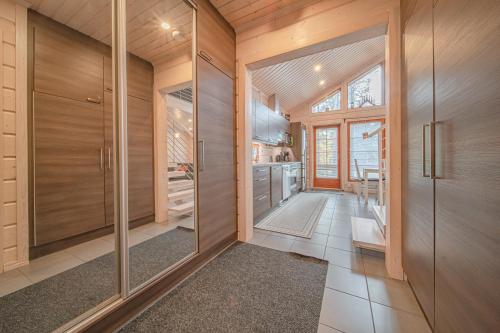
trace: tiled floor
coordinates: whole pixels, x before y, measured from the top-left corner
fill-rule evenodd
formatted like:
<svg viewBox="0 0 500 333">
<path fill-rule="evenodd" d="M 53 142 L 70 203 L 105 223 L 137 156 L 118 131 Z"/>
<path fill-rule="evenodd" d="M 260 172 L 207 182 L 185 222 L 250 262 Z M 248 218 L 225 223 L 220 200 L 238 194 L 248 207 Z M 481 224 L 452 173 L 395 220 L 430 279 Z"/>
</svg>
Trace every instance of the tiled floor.
<svg viewBox="0 0 500 333">
<path fill-rule="evenodd" d="M 115 250 L 115 237 L 113 233 L 66 249 L 31 261 L 29 265 L 0 274 L 0 297 L 4 296 L 13 292 L 50 277 L 111 252 Z M 129 245 L 133 246 L 173 229 L 180 225 L 187 225 L 192 222 L 192 217 L 188 217 L 175 223 L 164 224 L 160 223 L 152 223 L 146 224 L 129 231 Z"/>
<path fill-rule="evenodd" d="M 318 225 L 312 238 L 307 239 L 256 229 L 250 243 L 283 251 L 290 251 L 327 260 L 329 264 L 318 333 L 359 333 L 371 332 L 384 333 L 400 332 L 409 333 L 426 333 L 430 330 L 407 283 L 389 278 L 385 268 L 383 254 L 352 248 L 352 240 L 350 216 L 371 217 L 372 200 L 367 206 L 350 193 L 332 193 Z"/>
</svg>

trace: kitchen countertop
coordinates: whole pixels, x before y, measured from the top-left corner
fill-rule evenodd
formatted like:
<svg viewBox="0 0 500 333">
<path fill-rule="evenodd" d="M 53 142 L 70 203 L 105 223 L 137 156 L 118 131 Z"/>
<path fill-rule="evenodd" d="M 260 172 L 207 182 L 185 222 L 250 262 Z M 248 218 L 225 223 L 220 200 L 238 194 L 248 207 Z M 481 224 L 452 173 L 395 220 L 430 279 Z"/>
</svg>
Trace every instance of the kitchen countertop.
<svg viewBox="0 0 500 333">
<path fill-rule="evenodd" d="M 301 164 L 301 162 L 299 161 L 290 161 L 288 162 L 263 162 L 253 163 L 253 167 L 257 167 L 268 166 L 277 165 L 294 164 Z"/>
</svg>

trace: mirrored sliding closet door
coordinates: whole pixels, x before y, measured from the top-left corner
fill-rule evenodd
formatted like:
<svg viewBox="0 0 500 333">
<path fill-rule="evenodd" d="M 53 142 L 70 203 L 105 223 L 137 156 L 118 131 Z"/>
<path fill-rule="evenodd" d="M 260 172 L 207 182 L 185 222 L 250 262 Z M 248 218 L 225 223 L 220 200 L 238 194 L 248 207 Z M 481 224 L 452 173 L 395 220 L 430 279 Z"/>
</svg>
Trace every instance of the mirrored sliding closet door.
<svg viewBox="0 0 500 333">
<path fill-rule="evenodd" d="M 3 235 L 13 253 L 0 276 L 0 332 L 50 332 L 61 327 L 67 327 L 79 318 L 87 316 L 119 297 L 119 279 L 114 219 L 110 204 L 114 191 L 108 180 L 113 177 L 112 146 L 107 138 L 112 130 L 110 115 L 113 109 L 113 100 L 109 94 L 106 83 L 110 82 L 111 65 L 108 60 L 111 54 L 112 26 L 112 1 L 54 0 L 50 1 L 30 0 L 30 9 L 16 6 L 17 18 L 15 25 L 19 35 L 27 30 L 26 39 L 18 38 L 16 48 L 19 54 L 25 52 L 27 62 L 28 148 L 29 172 L 25 176 L 29 181 L 29 224 L 25 227 L 16 224 L 15 214 L 13 220 L 1 221 L 9 233 Z M 20 62 L 15 70 L 22 71 Z"/>
<path fill-rule="evenodd" d="M 196 120 L 193 99 L 193 33 L 194 29 L 193 8 L 181 0 L 139 1 L 127 0 L 126 5 L 127 90 L 128 138 L 128 201 L 129 281 L 131 290 L 136 289 L 178 264 L 196 252 L 195 183 L 195 126 Z"/>
</svg>

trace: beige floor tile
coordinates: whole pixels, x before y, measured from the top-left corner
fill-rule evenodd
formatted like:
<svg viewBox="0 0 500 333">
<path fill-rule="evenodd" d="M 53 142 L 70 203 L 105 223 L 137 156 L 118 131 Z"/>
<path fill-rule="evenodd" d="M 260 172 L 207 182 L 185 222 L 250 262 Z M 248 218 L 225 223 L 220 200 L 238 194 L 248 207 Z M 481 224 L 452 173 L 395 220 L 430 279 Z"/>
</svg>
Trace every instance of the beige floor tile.
<svg viewBox="0 0 500 333">
<path fill-rule="evenodd" d="M 376 332 L 393 333 L 432 333 L 424 317 L 418 316 L 382 305 L 375 303 L 371 303 Z"/>
<path fill-rule="evenodd" d="M 322 324 L 319 324 L 317 333 L 342 333 L 342 332 L 327 326 Z"/>
<path fill-rule="evenodd" d="M 364 299 L 326 288 L 324 293 L 320 318 L 320 323 L 344 332 L 355 333 L 363 333 L 374 332 L 371 313 L 370 305 L 368 301 Z"/>
<path fill-rule="evenodd" d="M 324 245 L 320 245 L 296 240 L 292 245 L 290 251 L 293 252 L 308 256 L 313 257 L 320 259 L 323 259 L 324 254 L 326 246 Z"/>
<path fill-rule="evenodd" d="M 319 225 L 319 223 L 316 227 L 315 232 L 318 233 L 324 234 L 328 235 L 329 233 L 330 228 L 330 224 L 327 224 Z"/>
<path fill-rule="evenodd" d="M 290 239 L 273 235 L 268 235 L 264 241 L 259 245 L 265 247 L 266 247 L 282 251 L 289 251 L 294 241 L 293 239 Z"/>
<path fill-rule="evenodd" d="M 372 275 L 376 276 L 389 277 L 387 270 L 385 266 L 385 262 L 384 258 L 377 257 L 368 255 L 364 255 L 362 256 L 364 268 L 367 275 Z"/>
<path fill-rule="evenodd" d="M 143 242 L 147 240 L 152 238 L 153 236 L 138 231 L 134 229 L 133 230 L 129 230 L 129 236 L 128 234 L 129 241 L 128 239 L 129 245 L 129 247 L 131 247 Z"/>
<path fill-rule="evenodd" d="M 331 264 L 346 268 L 360 272 L 364 274 L 364 270 L 362 258 L 360 254 L 353 252 L 327 247 L 325 253 L 324 259 L 327 260 Z"/>
<path fill-rule="evenodd" d="M 254 230 L 252 238 L 249 242 L 250 243 L 256 245 L 260 245 L 268 235 L 267 233 L 259 232 L 255 230 Z"/>
<path fill-rule="evenodd" d="M 311 238 L 296 237 L 295 240 L 303 242 L 321 245 L 326 246 L 328 238 L 328 235 L 323 234 L 315 232 L 312 236 Z"/>
<path fill-rule="evenodd" d="M 177 224 L 155 223 L 149 223 L 134 229 L 135 230 L 144 234 L 145 234 L 153 236 L 157 236 L 174 229 L 177 227 Z"/>
<path fill-rule="evenodd" d="M 333 265 L 329 265 L 326 282 L 326 287 L 350 294 L 356 296 L 363 298 L 368 299 L 368 294 L 366 280 L 365 275 L 362 273 L 338 266 Z"/>
<path fill-rule="evenodd" d="M 329 233 L 331 235 L 333 235 L 341 237 L 348 238 L 352 240 L 352 226 L 349 224 L 342 224 L 334 223 L 331 227 Z"/>
<path fill-rule="evenodd" d="M 71 269 L 85 262 L 64 251 L 60 251 L 31 261 L 29 265 L 19 268 L 19 269 L 28 279 L 34 283 L 45 279 L 70 269 Z"/>
<path fill-rule="evenodd" d="M 328 237 L 328 239 L 327 246 L 333 248 L 341 249 L 342 250 L 354 252 L 354 249 L 352 245 L 352 240 L 347 238 L 335 236 L 336 235 L 332 235 Z"/>
<path fill-rule="evenodd" d="M 283 233 L 274 232 L 270 231 L 269 234 L 277 237 L 285 238 L 293 240 L 297 239 L 296 238 L 296 236 L 291 235 Z"/>
<path fill-rule="evenodd" d="M 9 271 L 0 274 L 0 297 L 2 297 L 32 284 L 33 283 L 18 270 L 16 269 Z"/>
<path fill-rule="evenodd" d="M 332 223 L 332 219 L 330 218 L 321 218 L 318 223 L 318 227 L 319 225 L 323 225 L 330 226 Z"/>
<path fill-rule="evenodd" d="M 422 314 L 415 298 L 407 282 L 393 279 L 371 276 L 367 276 L 368 289 L 371 301 L 421 316 Z"/>
<path fill-rule="evenodd" d="M 115 251 L 115 247 L 114 242 L 107 241 L 100 239 L 95 239 L 90 241 L 71 247 L 65 250 L 65 251 L 78 258 L 84 261 L 89 261 L 106 254 Z"/>
</svg>

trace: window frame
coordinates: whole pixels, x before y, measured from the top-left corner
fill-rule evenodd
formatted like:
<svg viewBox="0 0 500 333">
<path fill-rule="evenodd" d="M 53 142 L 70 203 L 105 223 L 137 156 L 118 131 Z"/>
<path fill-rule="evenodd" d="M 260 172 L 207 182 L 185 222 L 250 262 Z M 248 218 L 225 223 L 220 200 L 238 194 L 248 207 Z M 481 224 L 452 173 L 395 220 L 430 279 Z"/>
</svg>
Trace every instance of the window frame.
<svg viewBox="0 0 500 333">
<path fill-rule="evenodd" d="M 383 61 L 371 66 L 365 70 L 361 73 L 348 81 L 345 87 L 346 91 L 347 106 L 346 110 L 366 110 L 385 107 L 385 64 Z M 382 68 L 381 69 L 381 105 L 376 105 L 365 107 L 350 107 L 349 98 L 349 87 L 351 84 L 372 71 L 378 67 Z"/>
<path fill-rule="evenodd" d="M 335 89 L 329 93 L 325 95 L 311 104 L 310 110 L 311 114 L 315 115 L 320 114 L 328 114 L 332 112 L 338 112 L 342 111 L 342 88 L 338 87 L 340 88 Z M 339 109 L 320 112 L 314 112 L 313 109 L 314 107 L 327 99 L 333 96 L 338 93 L 339 95 L 339 102 L 340 106 Z"/>
<path fill-rule="evenodd" d="M 351 173 L 351 136 L 350 138 L 351 130 L 351 125 L 354 124 L 362 123 L 377 122 L 381 123 L 382 127 L 385 123 L 385 118 L 384 118 L 376 117 L 378 118 L 373 118 L 360 120 L 356 120 L 348 121 L 347 124 L 347 134 L 346 138 L 347 142 L 347 168 L 348 182 L 360 182 L 363 180 L 361 179 L 353 179 Z M 386 134 L 384 129 L 382 132 L 383 138 L 385 138 Z"/>
</svg>

